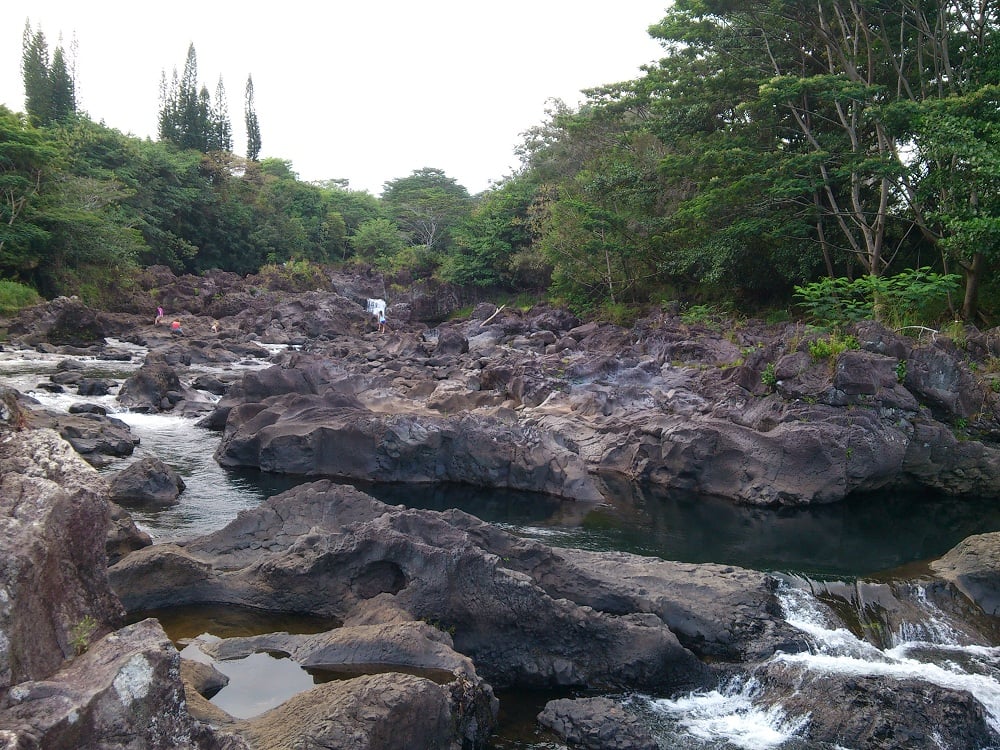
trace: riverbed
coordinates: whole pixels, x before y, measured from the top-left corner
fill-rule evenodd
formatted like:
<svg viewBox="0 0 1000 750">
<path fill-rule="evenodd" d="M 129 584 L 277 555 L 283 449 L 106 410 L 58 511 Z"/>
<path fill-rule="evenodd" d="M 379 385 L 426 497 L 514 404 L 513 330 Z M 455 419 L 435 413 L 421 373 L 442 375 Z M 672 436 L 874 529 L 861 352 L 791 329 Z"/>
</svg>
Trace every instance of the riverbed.
<svg viewBox="0 0 1000 750">
<path fill-rule="evenodd" d="M 912 602 L 921 600 L 920 588 L 893 582 L 916 578 L 925 565 L 969 535 L 1000 530 L 1000 509 L 992 501 L 907 493 L 879 493 L 821 507 L 773 510 L 743 507 L 718 499 L 665 493 L 628 484 L 608 485 L 601 503 L 578 503 L 530 493 L 457 486 L 361 485 L 361 489 L 386 502 L 427 509 L 459 508 L 509 531 L 553 545 L 598 550 L 618 550 L 694 563 L 715 562 L 774 572 L 785 580 L 781 597 L 787 619 L 811 638 L 813 652 L 795 657 L 801 669 L 896 676 L 967 690 L 983 705 L 993 727 L 1000 730 L 1000 651 L 992 640 L 972 641 L 929 601 L 923 606 L 925 620 L 875 646 L 845 625 L 822 617 L 812 590 L 820 580 L 856 592 L 860 581 L 873 580 Z M 0 354 L 0 380 L 54 409 L 67 409 L 76 401 L 97 402 L 128 424 L 139 442 L 134 454 L 100 469 L 109 474 L 150 453 L 171 465 L 187 483 L 178 505 L 161 511 L 135 510 L 132 517 L 158 542 L 192 538 L 219 529 L 243 511 L 302 480 L 257 472 L 224 470 L 213 458 L 220 434 L 196 426 L 194 419 L 162 415 L 135 414 L 119 409 L 113 395 L 86 399 L 40 387 L 62 357 L 23 351 Z M 680 696 L 617 695 L 642 715 L 666 748 L 782 748 L 790 750 L 821 748 L 796 738 L 808 718 L 761 710 L 753 702 L 758 687 L 748 675 L 703 693 Z M 257 654 L 252 660 L 216 664 L 232 681 L 213 701 L 238 716 L 257 714 L 319 680 L 286 660 Z M 247 612 L 196 610 L 160 614 L 166 630 L 191 658 L 199 658 L 196 640 L 269 631 L 275 623 Z M 533 718 L 553 693 L 501 694 L 502 720 L 494 748 L 559 748 L 537 733 Z M 130 362 L 84 361 L 90 374 L 121 380 L 141 359 Z M 285 629 L 305 629 L 316 624 L 284 623 Z"/>
</svg>

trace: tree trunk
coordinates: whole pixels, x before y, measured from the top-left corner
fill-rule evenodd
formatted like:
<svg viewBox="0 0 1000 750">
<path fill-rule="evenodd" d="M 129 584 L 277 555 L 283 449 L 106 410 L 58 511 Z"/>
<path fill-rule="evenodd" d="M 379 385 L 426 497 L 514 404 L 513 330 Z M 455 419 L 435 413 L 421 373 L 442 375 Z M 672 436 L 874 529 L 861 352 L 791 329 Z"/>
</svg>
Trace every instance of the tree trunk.
<svg viewBox="0 0 1000 750">
<path fill-rule="evenodd" d="M 978 295 L 985 266 L 985 256 L 978 251 L 974 256 L 971 265 L 966 267 L 966 278 L 965 295 L 962 308 L 962 319 L 968 322 L 974 322 L 978 312 Z"/>
</svg>

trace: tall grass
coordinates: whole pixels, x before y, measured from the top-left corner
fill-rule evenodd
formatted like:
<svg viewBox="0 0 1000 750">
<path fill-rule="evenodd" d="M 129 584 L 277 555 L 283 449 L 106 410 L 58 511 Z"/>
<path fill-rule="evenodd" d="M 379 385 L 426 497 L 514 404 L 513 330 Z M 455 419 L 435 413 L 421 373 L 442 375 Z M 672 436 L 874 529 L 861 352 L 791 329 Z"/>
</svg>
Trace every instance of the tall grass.
<svg viewBox="0 0 1000 750">
<path fill-rule="evenodd" d="M 40 303 L 42 299 L 34 289 L 18 282 L 7 280 L 0 280 L 0 315 L 13 315 L 23 308 Z"/>
</svg>

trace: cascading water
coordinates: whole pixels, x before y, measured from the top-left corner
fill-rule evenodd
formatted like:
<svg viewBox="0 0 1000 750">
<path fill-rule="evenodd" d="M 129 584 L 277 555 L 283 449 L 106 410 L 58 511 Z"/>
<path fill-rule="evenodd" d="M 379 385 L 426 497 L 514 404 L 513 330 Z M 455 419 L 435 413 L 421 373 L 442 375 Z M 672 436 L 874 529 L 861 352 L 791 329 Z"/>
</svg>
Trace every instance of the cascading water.
<svg viewBox="0 0 1000 750">
<path fill-rule="evenodd" d="M 972 640 L 967 628 L 956 622 L 929 598 L 923 585 L 908 583 L 893 587 L 904 601 L 909 615 L 922 611 L 922 619 L 905 621 L 888 639 L 890 646 L 883 648 L 857 637 L 811 589 L 820 588 L 825 593 L 828 586 L 791 578 L 780 587 L 779 596 L 787 622 L 803 632 L 811 648 L 804 652 L 775 654 L 770 664 L 792 669 L 800 676 L 789 679 L 794 683 L 808 676 L 873 677 L 897 682 L 914 681 L 969 693 L 982 707 L 991 729 L 1000 734 L 1000 648 Z M 730 679 L 716 690 L 698 692 L 670 699 L 645 698 L 649 715 L 661 718 L 660 735 L 676 743 L 677 733 L 686 734 L 689 739 L 669 746 L 688 748 L 741 748 L 745 750 L 836 748 L 840 746 L 805 741 L 811 718 L 810 714 L 787 711 L 754 675 L 748 674 Z M 941 739 L 930 738 L 929 747 L 948 748 Z M 954 746 L 953 750 L 971 750 Z M 701 742 L 691 744 L 691 737 Z"/>
</svg>

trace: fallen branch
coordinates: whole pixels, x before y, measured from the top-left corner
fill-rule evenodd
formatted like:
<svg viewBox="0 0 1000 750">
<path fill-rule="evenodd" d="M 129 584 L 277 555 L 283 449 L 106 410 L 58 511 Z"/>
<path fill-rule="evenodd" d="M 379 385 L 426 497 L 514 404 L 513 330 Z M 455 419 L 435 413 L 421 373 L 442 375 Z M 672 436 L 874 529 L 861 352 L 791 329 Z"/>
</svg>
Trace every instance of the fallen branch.
<svg viewBox="0 0 1000 750">
<path fill-rule="evenodd" d="M 487 324 L 494 318 L 505 308 L 505 304 L 499 307 L 494 313 L 485 320 L 480 323 L 481 328 Z"/>
</svg>

